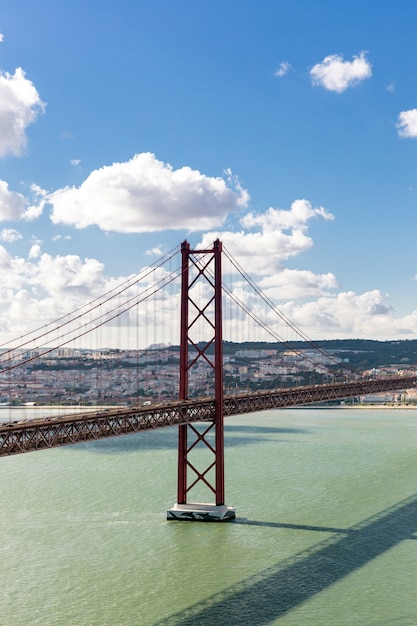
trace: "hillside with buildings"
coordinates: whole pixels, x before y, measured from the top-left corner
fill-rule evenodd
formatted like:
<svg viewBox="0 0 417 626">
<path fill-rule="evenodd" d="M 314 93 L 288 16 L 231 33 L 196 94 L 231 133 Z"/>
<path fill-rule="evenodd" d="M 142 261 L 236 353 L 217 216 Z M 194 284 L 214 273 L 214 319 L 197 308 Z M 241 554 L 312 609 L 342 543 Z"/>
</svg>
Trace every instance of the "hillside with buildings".
<svg viewBox="0 0 417 626">
<path fill-rule="evenodd" d="M 0 403 L 5 404 L 73 404 L 98 405 L 113 404 L 128 405 L 149 401 L 160 401 L 178 398 L 179 370 L 179 346 L 155 346 L 145 350 L 100 350 L 90 351 L 70 348 L 51 350 L 43 356 L 21 352 L 12 355 L 13 369 L 0 371 Z M 317 384 L 354 377 L 394 375 L 417 370 L 417 340 L 382 342 L 366 340 L 319 341 L 315 346 L 301 342 L 290 346 L 273 343 L 224 344 L 224 388 L 226 394 L 300 385 Z M 190 372 L 189 397 L 205 396 L 213 393 L 214 371 L 206 359 L 199 359 Z"/>
</svg>

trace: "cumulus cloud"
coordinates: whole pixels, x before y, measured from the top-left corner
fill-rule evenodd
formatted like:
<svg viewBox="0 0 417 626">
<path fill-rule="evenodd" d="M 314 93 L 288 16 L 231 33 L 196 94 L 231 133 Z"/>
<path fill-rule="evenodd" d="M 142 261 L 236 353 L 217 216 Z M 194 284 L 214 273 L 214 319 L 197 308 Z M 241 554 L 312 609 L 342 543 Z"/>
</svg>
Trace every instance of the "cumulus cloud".
<svg viewBox="0 0 417 626">
<path fill-rule="evenodd" d="M 25 197 L 21 194 L 10 190 L 6 181 L 0 180 L 0 220 L 4 221 L 21 220 L 27 205 Z"/>
<path fill-rule="evenodd" d="M 1 288 L 13 289 L 16 294 L 20 290 L 57 297 L 57 302 L 54 306 L 55 311 L 59 306 L 59 299 L 65 299 L 65 295 L 77 293 L 75 294 L 82 297 L 99 294 L 105 283 L 103 276 L 104 265 L 94 259 L 81 259 L 78 255 L 54 256 L 46 253 L 40 254 L 40 241 L 35 241 L 31 247 L 28 260 L 21 257 L 11 257 L 2 245 L 0 248 L 0 264 L 3 270 L 0 283 Z M 49 314 L 46 319 L 51 319 Z M 9 271 L 4 271 L 6 267 Z"/>
<path fill-rule="evenodd" d="M 33 242 L 27 259 L 20 257 L 12 257 L 3 246 L 0 246 L 0 266 L 1 270 L 0 291 L 0 320 L 1 338 L 9 339 L 38 326 L 40 320 L 45 323 L 71 311 L 83 303 L 105 292 L 114 279 L 105 277 L 103 264 L 94 259 L 81 259 L 78 255 L 54 256 L 45 253 L 41 254 L 39 242 Z"/>
<path fill-rule="evenodd" d="M 27 259 L 20 257 L 12 257 L 4 247 L 0 245 L 0 339 L 2 343 L 11 340 L 61 317 L 116 288 L 120 291 L 120 285 L 133 278 L 128 276 L 111 277 L 107 276 L 102 263 L 92 258 L 81 259 L 78 255 L 55 256 L 41 252 L 39 242 L 34 241 Z M 152 315 L 153 321 L 146 333 L 140 335 L 140 341 L 153 342 L 160 342 L 162 338 L 178 343 L 179 331 L 179 292 L 172 294 L 159 291 L 157 295 L 162 305 L 157 307 L 152 299 Z M 143 329 L 149 322 L 146 306 L 142 306 L 132 312 L 133 326 L 125 326 L 130 318 L 130 313 L 126 313 L 94 336 L 89 336 L 82 339 L 79 345 L 98 347 L 109 346 L 120 347 L 123 342 L 121 336 L 122 328 L 126 340 L 125 347 L 132 344 L 132 328 L 135 328 L 134 335 L 137 339 L 136 327 L 139 323 Z M 79 334 L 79 325 L 94 322 L 94 318 L 101 315 L 110 309 L 121 305 L 123 298 L 143 297 L 143 290 L 166 275 L 164 268 L 159 268 L 151 277 L 148 272 L 143 272 L 145 278 L 138 286 L 134 280 L 128 292 L 107 303 L 103 299 L 103 306 L 93 312 L 89 319 L 75 320 L 72 333 Z M 47 339 L 53 344 L 62 340 L 61 334 L 58 339 Z M 117 326 L 117 332 L 112 334 L 111 329 L 112 324 Z M 153 333 L 159 333 L 158 337 L 153 338 Z M 55 326 L 51 323 L 51 331 Z M 52 332 L 51 337 L 56 335 Z"/>
<path fill-rule="evenodd" d="M 33 183 L 30 188 L 31 197 L 26 199 L 27 205 L 23 217 L 26 221 L 31 221 L 38 218 L 41 214 L 47 200 L 47 192 L 37 185 Z"/>
<path fill-rule="evenodd" d="M 40 244 L 36 243 L 31 246 L 29 253 L 29 259 L 35 259 L 39 257 L 41 252 L 41 249 Z"/>
<path fill-rule="evenodd" d="M 105 231 L 114 231 L 128 233 L 141 233 L 172 229 L 203 230 L 221 225 L 229 213 L 247 205 L 249 197 L 247 192 L 227 172 L 227 179 L 209 177 L 187 166 L 176 170 L 170 165 L 157 160 L 155 155 L 148 153 L 136 154 L 130 161 L 106 166 L 92 172 L 80 187 L 66 187 L 50 194 L 48 200 L 52 207 L 51 220 L 56 224 L 65 224 L 81 228 L 94 225 Z"/>
<path fill-rule="evenodd" d="M 332 214 L 326 211 L 323 207 L 315 208 L 306 199 L 300 199 L 293 202 L 289 210 L 269 208 L 266 212 L 258 214 L 249 213 L 241 219 L 242 230 L 235 232 L 228 231 L 222 232 L 218 231 L 205 233 L 200 244 L 203 248 L 209 246 L 214 239 L 220 238 L 227 248 L 243 267 L 249 267 L 252 274 L 267 275 L 271 272 L 282 270 L 282 262 L 292 257 L 298 255 L 312 247 L 313 242 L 308 233 L 308 224 L 310 220 L 317 217 L 328 220 L 334 219 Z"/>
<path fill-rule="evenodd" d="M 304 269 L 289 269 L 286 262 L 309 250 L 314 243 L 309 233 L 311 220 L 333 220 L 333 215 L 323 207 L 314 207 L 307 199 L 297 199 L 286 209 L 270 208 L 262 213 L 249 212 L 240 218 L 240 231 L 216 229 L 206 233 L 196 247 L 210 248 L 215 239 L 220 238 L 224 246 L 251 275 L 256 277 L 257 283 L 291 321 L 315 339 L 354 337 L 391 339 L 407 333 L 417 335 L 417 311 L 404 318 L 397 318 L 385 295 L 376 290 L 359 294 L 338 291 L 337 279 L 331 272 L 320 274 Z M 38 325 L 39 321 L 53 320 L 112 288 L 125 278 L 111 278 L 105 275 L 103 264 L 95 259 L 83 259 L 76 255 L 54 256 L 42 252 L 40 241 L 32 239 L 27 259 L 12 256 L 0 245 L 0 339 L 17 336 Z M 213 218 L 221 223 L 230 210 L 236 210 L 246 203 L 248 196 L 230 172 L 226 172 L 225 180 L 208 178 L 188 168 L 181 172 L 180 183 L 171 180 L 176 172 L 171 167 L 157 161 L 153 155 L 146 155 L 148 185 L 151 195 L 167 187 L 169 181 L 167 206 L 163 205 L 165 221 L 161 229 L 167 228 L 167 216 L 172 216 L 171 206 L 179 210 L 172 197 L 175 189 L 183 194 L 183 180 L 196 180 L 203 194 L 217 199 Z M 107 183 L 106 192 L 111 193 L 110 181 L 114 183 L 117 193 L 126 188 L 129 210 L 133 211 L 133 198 L 141 199 L 144 192 L 144 175 L 138 178 L 135 168 L 129 160 L 127 169 L 110 166 L 103 179 Z M 175 334 L 179 327 L 179 294 L 164 295 L 163 309 L 170 312 L 169 323 L 158 317 L 158 333 L 175 344 Z M 13 215 L 18 219 L 26 216 L 28 203 L 20 194 L 13 194 L 4 182 L 0 187 L 0 214 Z M 21 237 L 17 231 L 5 228 L 0 233 L 1 240 L 9 244 Z M 36 186 L 31 192 L 38 198 L 37 207 L 50 197 Z M 235 293 L 241 293 L 240 277 L 233 275 L 232 287 Z M 161 247 L 147 249 L 146 255 L 161 255 Z M 237 314 L 227 321 L 228 328 L 237 322 Z M 227 204 L 223 214 L 224 197 L 231 198 L 231 207 Z M 256 301 L 248 300 L 250 310 L 255 310 Z M 146 210 L 156 206 L 153 196 Z M 194 187 L 186 200 L 197 194 Z M 148 215 L 141 204 L 141 215 Z M 57 234 L 54 241 L 65 237 Z M 216 198 L 213 190 L 220 190 Z M 112 207 L 120 206 L 112 200 Z M 81 218 L 77 214 L 76 225 Z"/>
<path fill-rule="evenodd" d="M 372 290 L 359 295 L 351 291 L 338 293 L 332 296 L 325 296 L 309 302 L 301 304 L 290 302 L 281 307 L 285 314 L 296 324 L 303 328 L 307 328 L 314 332 L 314 338 L 341 338 L 346 337 L 355 338 L 362 337 L 386 340 L 398 337 L 403 331 L 405 324 L 405 319 L 395 318 L 394 310 L 387 302 L 387 297 L 378 290 Z M 414 333 L 416 325 L 414 319 Z"/>
<path fill-rule="evenodd" d="M 28 126 L 34 122 L 40 113 L 44 111 L 45 105 L 42 101 L 37 90 L 31 81 L 27 79 L 24 72 L 21 68 L 17 68 L 14 74 L 0 71 L 0 156 L 4 156 L 8 154 L 19 156 L 24 152 L 27 142 L 26 130 Z"/>
<path fill-rule="evenodd" d="M 23 194 L 10 190 L 6 181 L 0 180 L 0 221 L 12 221 L 25 220 L 29 221 L 38 218 L 41 214 L 45 204 L 46 192 L 36 185 L 31 185 L 29 194 L 26 198 Z"/>
<path fill-rule="evenodd" d="M 277 303 L 281 311 L 295 324 L 315 339 L 358 337 L 390 339 L 400 336 L 406 331 L 415 335 L 417 328 L 417 311 L 404 318 L 397 318 L 385 295 L 376 290 L 358 294 L 351 292 L 338 292 L 336 278 L 330 273 L 318 275 L 306 270 L 291 270 L 275 262 L 271 256 L 271 266 L 268 273 L 264 267 L 257 283 L 270 298 Z M 34 241 L 27 259 L 12 256 L 0 245 L 0 339 L 10 339 L 38 326 L 41 319 L 43 324 L 57 318 L 125 281 L 127 277 L 113 278 L 106 276 L 103 264 L 95 259 L 83 259 L 76 255 L 56 256 L 41 252 L 39 242 Z M 156 306 L 152 300 L 152 316 L 157 311 L 158 319 L 149 331 L 159 333 L 154 342 L 165 340 L 176 343 L 178 339 L 180 302 L 178 292 L 157 294 L 164 306 Z M 259 298 L 253 298 L 243 290 L 240 276 L 236 275 L 232 277 L 232 289 L 248 306 L 250 310 L 258 314 Z M 240 310 L 227 317 L 225 328 L 236 334 Z M 258 259 L 246 256 L 244 266 L 253 275 Z M 145 309 L 140 307 L 136 315 L 145 317 L 139 322 L 135 316 L 135 323 L 147 324 Z M 105 332 L 106 341 L 119 341 L 121 336 L 113 337 Z M 271 317 L 266 320 L 272 327 L 278 318 Z M 147 280 L 138 290 L 151 283 Z M 218 233 L 226 245 L 224 234 Z M 213 234 L 207 247 L 211 247 Z M 232 251 L 227 241 L 227 249 Z M 278 329 L 278 335 L 283 336 Z"/>
<path fill-rule="evenodd" d="M 417 109 L 413 109 L 404 111 L 399 114 L 397 126 L 398 131 L 398 135 L 403 138 L 413 138 L 417 137 Z"/>
<path fill-rule="evenodd" d="M 210 248 L 214 240 L 218 238 L 223 242 L 224 247 L 251 276 L 271 301 L 276 303 L 283 314 L 313 339 L 364 338 L 385 340 L 417 335 L 417 310 L 404 317 L 397 317 L 393 308 L 389 303 L 387 294 L 374 290 L 358 294 L 352 291 L 340 292 L 336 276 L 331 273 L 316 274 L 308 269 L 288 269 L 286 261 L 300 255 L 312 247 L 313 242 L 308 232 L 309 223 L 313 219 L 333 220 L 333 215 L 322 207 L 314 207 L 306 199 L 293 202 L 289 210 L 269 208 L 265 213 L 256 214 L 250 213 L 241 218 L 241 232 L 213 231 L 204 235 L 196 248 Z M 258 315 L 259 299 L 249 296 L 240 283 L 241 279 L 236 273 L 230 290 L 254 313 Z M 285 337 L 280 319 L 271 315 L 266 319 L 260 313 L 259 317 L 272 327 L 276 324 L 277 336 Z M 233 327 L 233 317 L 227 324 L 227 328 Z"/>
<path fill-rule="evenodd" d="M 0 240 L 5 242 L 8 243 L 12 243 L 22 239 L 22 235 L 16 230 L 11 228 L 5 228 L 0 231 Z"/>
<path fill-rule="evenodd" d="M 282 268 L 280 272 L 268 276 L 259 281 L 259 285 L 267 294 L 270 299 L 275 302 L 280 302 L 284 299 L 287 300 L 311 298 L 316 298 L 325 294 L 329 294 L 337 289 L 338 285 L 336 278 L 333 273 L 320 274 L 316 274 L 308 270 L 295 270 L 286 268 Z"/>
<path fill-rule="evenodd" d="M 335 292 L 338 286 L 336 278 L 332 273 L 320 274 L 301 269 L 290 269 L 285 266 L 287 260 L 302 254 L 313 246 L 313 241 L 308 233 L 309 221 L 316 218 L 332 221 L 333 215 L 322 207 L 313 207 L 308 200 L 300 199 L 293 202 L 289 210 L 269 208 L 266 212 L 257 214 L 249 213 L 240 219 L 242 228 L 239 232 L 223 231 L 213 231 L 205 234 L 196 248 L 209 249 L 215 239 L 220 239 L 225 249 L 252 277 L 256 277 L 257 284 L 272 301 L 277 303 L 308 298 L 318 298 Z M 228 266 L 227 272 L 237 274 L 235 278 L 236 282 L 232 290 L 239 298 L 243 298 L 249 309 L 257 304 L 246 301 L 246 297 L 240 293 L 239 276 L 234 269 Z"/>
<path fill-rule="evenodd" d="M 282 77 L 286 75 L 292 68 L 291 64 L 286 61 L 282 61 L 284 62 L 281 62 L 278 68 L 274 74 L 278 77 Z"/>
<path fill-rule="evenodd" d="M 303 269 L 291 269 L 286 266 L 286 261 L 299 255 L 311 248 L 313 242 L 308 233 L 309 221 L 315 218 L 330 220 L 334 217 L 323 207 L 314 208 L 308 200 L 296 200 L 288 210 L 270 208 L 265 213 L 257 214 L 249 213 L 241 219 L 241 232 L 213 231 L 204 235 L 196 248 L 210 248 L 214 240 L 218 238 L 223 242 L 224 247 L 252 277 L 271 301 L 276 303 L 281 311 L 296 325 L 314 339 L 357 338 L 362 337 L 386 340 L 398 337 L 417 334 L 417 311 L 403 318 L 396 317 L 394 310 L 388 301 L 388 296 L 375 289 L 359 294 L 352 292 L 340 292 L 336 276 L 330 272 L 319 274 Z M 231 290 L 256 315 L 260 300 L 247 295 L 240 283 L 240 278 L 236 274 Z M 267 320 L 268 325 L 277 324 L 277 335 L 282 337 L 282 321 L 271 316 Z M 227 323 L 227 328 L 233 327 L 233 321 Z"/>
<path fill-rule="evenodd" d="M 323 61 L 312 68 L 310 73 L 313 84 L 324 87 L 325 89 L 341 93 L 348 88 L 356 85 L 366 79 L 371 77 L 372 73 L 371 66 L 365 56 L 365 52 L 361 52 L 359 56 L 354 56 L 352 61 L 345 61 L 341 55 L 330 55 L 325 57 Z"/>
<path fill-rule="evenodd" d="M 78 255 L 54 256 L 45 253 L 41 255 L 37 269 L 36 278 L 39 284 L 43 285 L 45 280 L 47 290 L 51 294 L 59 294 L 63 295 L 73 293 L 79 296 L 89 297 L 95 294 L 99 294 L 101 289 L 106 285 L 103 273 L 104 267 L 102 263 L 95 259 L 81 259 Z"/>
<path fill-rule="evenodd" d="M 71 236 L 69 235 L 55 235 L 52 239 L 52 241 L 56 242 L 62 240 L 62 239 L 67 240 L 71 240 Z"/>
<path fill-rule="evenodd" d="M 161 247 L 154 247 L 154 248 L 146 250 L 145 254 L 148 256 L 154 256 L 161 257 L 163 253 Z"/>
<path fill-rule="evenodd" d="M 288 229 L 305 231 L 311 218 L 319 216 L 325 219 L 333 219 L 332 214 L 328 212 L 322 207 L 314 208 L 308 200 L 300 199 L 292 203 L 290 210 L 286 210 L 269 208 L 266 213 L 256 215 L 250 213 L 243 217 L 241 221 L 243 226 L 250 228 L 256 226 L 260 226 L 263 230 L 272 231 L 279 229 L 284 230 Z"/>
</svg>

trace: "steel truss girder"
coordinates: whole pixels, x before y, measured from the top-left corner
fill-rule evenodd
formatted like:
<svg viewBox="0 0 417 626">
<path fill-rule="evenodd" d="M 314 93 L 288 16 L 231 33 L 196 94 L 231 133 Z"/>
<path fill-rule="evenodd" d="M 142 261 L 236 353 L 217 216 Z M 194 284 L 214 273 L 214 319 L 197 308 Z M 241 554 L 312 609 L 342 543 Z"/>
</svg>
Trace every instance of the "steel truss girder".
<svg viewBox="0 0 417 626">
<path fill-rule="evenodd" d="M 227 416 L 271 409 L 305 405 L 324 402 L 380 392 L 404 390 L 417 387 L 417 376 L 399 376 L 401 377 L 384 378 L 372 380 L 344 382 L 272 390 L 241 394 L 226 397 L 224 401 L 224 415 Z"/>
<path fill-rule="evenodd" d="M 188 402 L 173 402 L 144 409 L 138 408 L 110 411 L 103 414 L 97 414 L 75 415 L 62 418 L 53 418 L 9 425 L 0 425 L 0 456 L 4 456 L 100 439 L 186 423 L 190 421 L 208 421 L 213 419 L 213 409 L 210 403 L 203 406 L 198 401 L 194 406 Z"/>
<path fill-rule="evenodd" d="M 196 422 L 214 422 L 215 414 L 215 397 L 207 397 L 166 403 L 144 408 L 140 407 L 111 411 L 99 415 L 95 414 L 75 415 L 52 419 L 8 425 L 0 425 L 0 457 L 60 446 L 134 433 L 140 431 Z M 240 394 L 225 397 L 223 403 L 224 415 L 229 416 L 266 410 L 299 406 L 381 392 L 405 390 L 417 387 L 417 376 L 402 376 L 371 380 L 308 386 Z"/>
</svg>

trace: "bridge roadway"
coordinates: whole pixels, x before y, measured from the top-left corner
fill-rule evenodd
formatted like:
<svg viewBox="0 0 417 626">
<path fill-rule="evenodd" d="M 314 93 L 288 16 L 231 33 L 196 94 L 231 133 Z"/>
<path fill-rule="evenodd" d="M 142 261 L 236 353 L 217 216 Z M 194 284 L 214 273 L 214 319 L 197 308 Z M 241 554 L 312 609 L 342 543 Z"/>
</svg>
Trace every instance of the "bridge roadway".
<svg viewBox="0 0 417 626">
<path fill-rule="evenodd" d="M 0 425 L 0 456 L 6 456 L 48 448 L 127 434 L 186 423 L 210 421 L 214 419 L 215 397 L 205 397 L 181 401 L 174 401 L 146 406 L 140 406 L 121 409 L 103 409 L 95 413 L 78 414 Z M 417 387 L 417 375 L 413 376 L 389 377 L 375 379 L 278 389 L 224 396 L 224 417 L 278 408 L 284 408 L 334 400 L 387 391 L 405 390 Z"/>
</svg>

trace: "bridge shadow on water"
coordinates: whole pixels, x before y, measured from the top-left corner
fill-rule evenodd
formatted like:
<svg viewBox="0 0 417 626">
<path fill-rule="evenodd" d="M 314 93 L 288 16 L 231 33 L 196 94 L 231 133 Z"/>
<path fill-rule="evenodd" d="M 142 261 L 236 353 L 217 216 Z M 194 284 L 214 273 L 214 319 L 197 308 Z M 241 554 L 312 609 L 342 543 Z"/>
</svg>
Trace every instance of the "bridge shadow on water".
<svg viewBox="0 0 417 626">
<path fill-rule="evenodd" d="M 151 429 L 116 437 L 110 437 L 106 439 L 93 440 L 77 443 L 78 449 L 91 453 L 104 454 L 119 454 L 144 449 L 164 450 L 169 449 L 176 449 L 178 442 L 178 426 L 173 426 L 160 429 Z M 269 440 L 273 435 L 305 434 L 309 431 L 299 428 L 286 428 L 258 426 L 226 425 L 225 432 L 225 446 L 230 447 L 244 446 Z M 291 439 L 285 438 L 273 440 L 277 443 L 289 443 Z M 66 450 L 71 450 L 72 446 L 68 446 Z"/>
<path fill-rule="evenodd" d="M 417 532 L 417 494 L 414 495 L 348 529 L 343 529 L 258 521 L 243 519 L 228 523 L 246 524 L 276 528 L 301 529 L 336 533 L 336 535 L 261 572 L 232 586 L 226 588 L 220 593 L 179 613 L 158 622 L 156 626 L 194 626 L 198 624 L 206 626 L 214 626 L 220 624 L 239 624 L 243 626 L 264 626 L 278 619 L 384 553 L 402 541 L 416 538 L 413 534 Z"/>
</svg>

